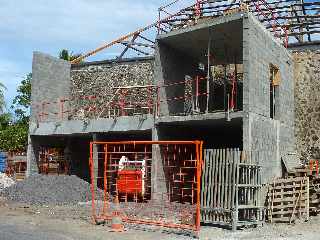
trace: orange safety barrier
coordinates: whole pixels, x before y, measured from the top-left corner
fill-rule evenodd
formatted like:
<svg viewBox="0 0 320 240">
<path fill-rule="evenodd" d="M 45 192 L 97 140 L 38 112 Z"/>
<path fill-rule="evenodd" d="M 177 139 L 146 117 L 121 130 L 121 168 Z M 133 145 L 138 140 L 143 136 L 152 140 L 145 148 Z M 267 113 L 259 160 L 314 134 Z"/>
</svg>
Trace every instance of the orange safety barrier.
<svg viewBox="0 0 320 240">
<path fill-rule="evenodd" d="M 119 199 L 120 203 L 120 207 L 119 211 L 122 218 L 116 221 L 134 224 L 153 225 L 190 231 L 194 233 L 198 233 L 200 229 L 200 183 L 202 160 L 202 141 L 126 141 L 122 142 L 90 142 L 90 158 L 89 162 L 91 179 L 92 205 L 92 216 L 96 223 L 103 221 L 109 221 L 114 218 L 114 199 Z"/>
</svg>

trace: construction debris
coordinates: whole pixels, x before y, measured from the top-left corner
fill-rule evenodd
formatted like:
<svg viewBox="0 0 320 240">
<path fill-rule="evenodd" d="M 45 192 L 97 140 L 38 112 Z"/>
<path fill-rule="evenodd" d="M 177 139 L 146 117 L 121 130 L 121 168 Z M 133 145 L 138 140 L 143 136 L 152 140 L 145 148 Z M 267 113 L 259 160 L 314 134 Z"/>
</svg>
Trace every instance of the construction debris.
<svg viewBox="0 0 320 240">
<path fill-rule="evenodd" d="M 15 181 L 12 178 L 8 177 L 5 173 L 0 173 L 0 191 L 13 185 L 14 183 L 15 185 Z"/>
<path fill-rule="evenodd" d="M 13 201 L 37 205 L 51 205 L 76 204 L 79 202 L 89 201 L 91 199 L 90 188 L 90 184 L 79 178 L 73 175 L 69 176 L 62 175 L 58 176 L 37 175 L 33 175 L 22 181 L 14 185 L 3 190 L 0 194 L 9 199 Z"/>
</svg>

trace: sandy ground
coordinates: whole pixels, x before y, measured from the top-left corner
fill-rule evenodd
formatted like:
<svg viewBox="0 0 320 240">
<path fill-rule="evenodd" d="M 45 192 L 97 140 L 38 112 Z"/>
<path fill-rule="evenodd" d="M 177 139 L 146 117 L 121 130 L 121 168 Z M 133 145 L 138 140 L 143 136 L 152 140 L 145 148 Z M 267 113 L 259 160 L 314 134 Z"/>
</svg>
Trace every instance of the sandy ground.
<svg viewBox="0 0 320 240">
<path fill-rule="evenodd" d="M 110 227 L 101 225 L 99 226 L 91 224 L 90 212 L 90 208 L 83 205 L 75 206 L 43 206 L 39 207 L 13 203 L 10 203 L 3 199 L 0 199 L 0 240 L 56 240 L 109 239 L 118 239 L 122 240 L 131 239 L 194 239 L 184 233 L 173 233 L 165 229 L 157 228 L 143 227 L 135 228 L 131 227 L 122 233 L 114 233 L 110 232 Z M 300 239 L 309 240 L 313 240 L 320 239 L 320 217 L 313 217 L 309 222 L 292 225 L 284 224 L 265 224 L 262 228 L 239 230 L 236 232 L 214 227 L 206 226 L 201 227 L 200 239 L 228 239 L 232 240 L 241 239 L 277 239 L 296 240 Z"/>
</svg>

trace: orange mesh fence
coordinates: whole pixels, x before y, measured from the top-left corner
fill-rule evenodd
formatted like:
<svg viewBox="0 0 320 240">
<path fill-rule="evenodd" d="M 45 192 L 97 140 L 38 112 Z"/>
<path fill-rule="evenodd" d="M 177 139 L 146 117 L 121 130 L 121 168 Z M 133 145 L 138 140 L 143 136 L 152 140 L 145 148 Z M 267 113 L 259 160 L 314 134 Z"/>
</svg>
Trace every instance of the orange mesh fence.
<svg viewBox="0 0 320 240">
<path fill-rule="evenodd" d="M 152 225 L 193 231 L 197 233 L 200 228 L 200 185 L 202 154 L 202 141 L 128 141 L 126 142 L 90 142 L 90 164 L 91 180 L 92 202 L 92 215 L 96 222 L 111 220 L 114 207 L 113 201 L 117 196 L 120 202 L 121 216 L 123 222 L 134 224 Z"/>
</svg>

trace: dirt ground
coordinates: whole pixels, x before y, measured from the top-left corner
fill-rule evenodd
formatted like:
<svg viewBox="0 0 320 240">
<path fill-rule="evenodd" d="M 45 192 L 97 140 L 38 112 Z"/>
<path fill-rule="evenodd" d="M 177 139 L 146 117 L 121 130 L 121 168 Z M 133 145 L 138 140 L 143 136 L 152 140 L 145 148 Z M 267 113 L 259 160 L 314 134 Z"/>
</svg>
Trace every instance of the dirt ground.
<svg viewBox="0 0 320 240">
<path fill-rule="evenodd" d="M 127 227 L 126 231 L 122 233 L 111 233 L 109 226 L 97 225 L 92 225 L 90 215 L 90 206 L 83 205 L 71 206 L 28 206 L 24 204 L 10 203 L 4 199 L 0 199 L 0 240 L 70 240 L 95 239 L 99 240 L 108 239 L 117 239 L 121 240 L 134 239 L 159 239 L 163 240 L 170 239 L 193 239 L 192 237 L 180 232 L 173 233 L 170 231 L 156 227 Z M 312 217 L 309 222 L 292 225 L 284 224 L 265 224 L 262 228 L 239 230 L 235 232 L 219 228 L 208 226 L 202 226 L 200 235 L 200 239 L 228 239 L 232 240 L 241 239 L 277 239 L 296 240 L 300 239 L 309 240 L 313 240 L 320 239 L 320 217 Z"/>
</svg>

